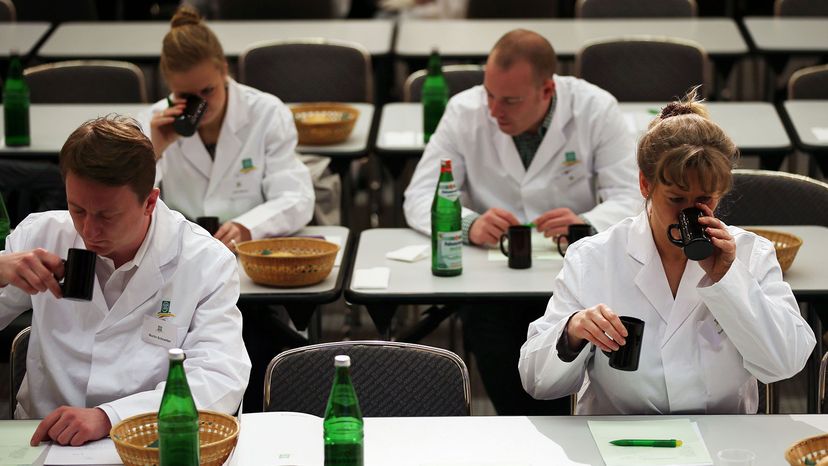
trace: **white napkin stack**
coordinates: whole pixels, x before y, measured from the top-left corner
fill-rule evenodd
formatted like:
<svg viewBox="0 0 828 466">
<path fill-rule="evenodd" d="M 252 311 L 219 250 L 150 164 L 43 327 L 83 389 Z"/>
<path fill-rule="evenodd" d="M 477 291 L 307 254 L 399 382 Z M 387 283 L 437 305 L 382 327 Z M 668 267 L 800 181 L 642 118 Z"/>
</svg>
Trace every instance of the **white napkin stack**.
<svg viewBox="0 0 828 466">
<path fill-rule="evenodd" d="M 384 289 L 388 288 L 390 277 L 390 269 L 386 267 L 376 267 L 372 268 L 355 270 L 352 281 L 352 288 L 357 289 Z"/>
<path fill-rule="evenodd" d="M 405 262 L 415 262 L 427 258 L 430 253 L 430 244 L 421 244 L 419 245 L 411 245 L 386 253 L 386 258 Z"/>
</svg>

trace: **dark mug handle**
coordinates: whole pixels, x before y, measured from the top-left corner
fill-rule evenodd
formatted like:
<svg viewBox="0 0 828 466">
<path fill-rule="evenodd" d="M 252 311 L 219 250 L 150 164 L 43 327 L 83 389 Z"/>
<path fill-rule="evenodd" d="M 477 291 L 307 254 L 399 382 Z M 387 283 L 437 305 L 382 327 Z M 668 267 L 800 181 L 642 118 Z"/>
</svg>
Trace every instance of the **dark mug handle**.
<svg viewBox="0 0 828 466">
<path fill-rule="evenodd" d="M 684 242 L 682 240 L 678 239 L 675 238 L 672 233 L 674 229 L 679 229 L 681 225 L 677 224 L 671 224 L 668 229 L 667 234 L 669 240 L 676 245 L 682 247 L 684 246 Z"/>
<path fill-rule="evenodd" d="M 508 252 L 504 246 L 504 240 L 509 236 L 506 234 L 502 234 L 500 238 L 500 244 L 499 242 L 501 252 L 507 257 L 509 257 L 509 253 Z"/>
<path fill-rule="evenodd" d="M 557 237 L 556 243 L 558 251 L 561 255 L 561 256 L 565 256 L 565 251 L 562 250 L 561 245 L 561 239 L 566 239 L 569 243 L 569 239 L 567 235 L 562 234 Z"/>
</svg>

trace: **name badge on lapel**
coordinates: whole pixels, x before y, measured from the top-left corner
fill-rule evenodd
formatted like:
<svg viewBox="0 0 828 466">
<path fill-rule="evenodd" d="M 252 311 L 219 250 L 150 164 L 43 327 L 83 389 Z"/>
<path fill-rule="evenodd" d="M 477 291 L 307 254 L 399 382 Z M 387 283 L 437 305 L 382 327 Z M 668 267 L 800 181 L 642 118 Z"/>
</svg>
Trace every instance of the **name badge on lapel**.
<svg viewBox="0 0 828 466">
<path fill-rule="evenodd" d="M 160 318 L 148 315 L 145 315 L 143 321 L 141 335 L 143 341 L 149 344 L 160 346 L 167 348 L 172 348 L 177 347 L 177 329 L 175 325 Z"/>
</svg>

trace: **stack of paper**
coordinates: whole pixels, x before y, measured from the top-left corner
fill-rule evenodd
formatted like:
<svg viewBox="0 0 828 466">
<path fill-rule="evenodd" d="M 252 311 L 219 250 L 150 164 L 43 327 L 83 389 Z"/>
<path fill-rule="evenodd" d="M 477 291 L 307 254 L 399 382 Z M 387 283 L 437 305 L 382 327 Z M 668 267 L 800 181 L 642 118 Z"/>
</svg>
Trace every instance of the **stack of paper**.
<svg viewBox="0 0 828 466">
<path fill-rule="evenodd" d="M 696 423 L 686 419 L 672 419 L 668 420 L 640 421 L 588 421 L 589 428 L 601 454 L 606 466 L 672 466 L 676 465 L 712 466 L 713 463 Z M 609 442 L 621 439 L 675 439 L 684 442 L 681 446 L 673 448 L 653 447 L 638 447 L 616 446 Z"/>
</svg>

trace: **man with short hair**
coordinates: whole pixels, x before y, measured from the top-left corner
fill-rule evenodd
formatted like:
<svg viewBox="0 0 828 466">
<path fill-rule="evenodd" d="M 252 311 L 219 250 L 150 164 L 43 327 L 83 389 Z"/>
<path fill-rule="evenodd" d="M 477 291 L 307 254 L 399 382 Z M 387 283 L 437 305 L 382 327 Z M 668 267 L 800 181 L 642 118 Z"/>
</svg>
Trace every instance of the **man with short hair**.
<svg viewBox="0 0 828 466">
<path fill-rule="evenodd" d="M 490 246 L 495 245 L 511 225 L 534 223 L 537 229 L 551 239 L 567 232 L 568 225 L 588 223 L 600 231 L 641 210 L 633 136 L 626 126 L 616 101 L 610 94 L 580 79 L 555 75 L 556 61 L 555 51 L 545 38 L 528 30 L 514 30 L 503 36 L 494 47 L 487 61 L 483 85 L 465 91 L 452 98 L 418 165 L 405 194 L 404 210 L 409 226 L 426 234 L 430 234 L 430 203 L 435 191 L 441 158 L 451 158 L 454 177 L 463 199 L 462 224 L 464 241 L 473 245 Z M 520 347 L 525 340 L 528 324 L 543 314 L 545 303 L 539 302 L 537 308 L 504 309 L 502 305 L 468 307 L 462 314 L 466 341 L 475 355 L 488 393 L 499 414 L 559 414 L 569 412 L 569 399 L 550 404 L 532 399 L 522 389 L 517 368 Z"/>
<path fill-rule="evenodd" d="M 60 166 L 66 189 L 69 211 L 53 211 L 29 215 L 6 240 L 6 250 L 0 253 L 0 329 L 30 307 L 34 311 L 27 356 L 27 374 L 17 395 L 16 418 L 44 418 L 31 439 L 33 446 L 46 439 L 65 445 L 78 445 L 107 436 L 112 425 L 132 415 L 158 410 L 168 370 L 167 349 L 180 346 L 188 356 L 184 366 L 197 408 L 232 413 L 237 410 L 248 382 L 250 363 L 241 335 L 241 317 L 237 307 L 239 284 L 235 256 L 207 233 L 164 205 L 154 187 L 155 161 L 153 147 L 134 120 L 109 117 L 86 122 L 71 134 L 60 152 Z M 63 257 L 69 248 L 84 248 L 97 253 L 92 301 L 63 300 L 58 280 L 64 276 Z"/>
</svg>

